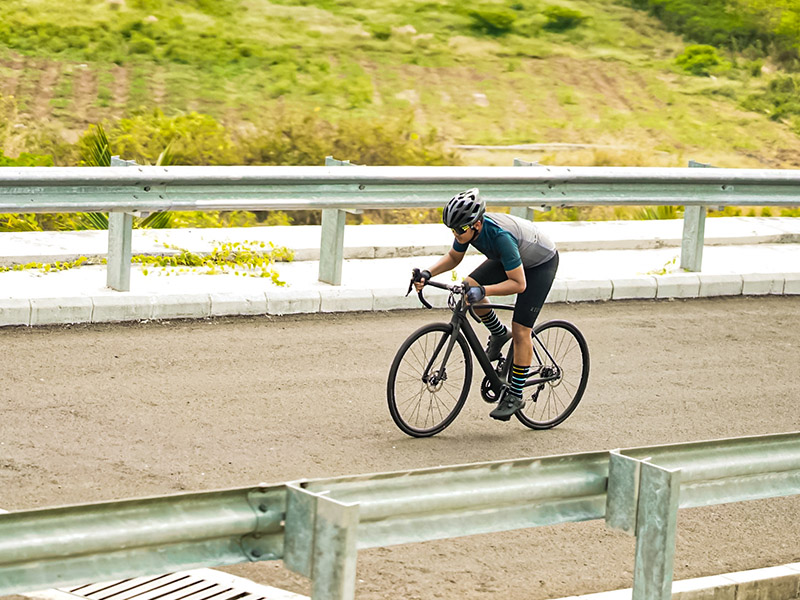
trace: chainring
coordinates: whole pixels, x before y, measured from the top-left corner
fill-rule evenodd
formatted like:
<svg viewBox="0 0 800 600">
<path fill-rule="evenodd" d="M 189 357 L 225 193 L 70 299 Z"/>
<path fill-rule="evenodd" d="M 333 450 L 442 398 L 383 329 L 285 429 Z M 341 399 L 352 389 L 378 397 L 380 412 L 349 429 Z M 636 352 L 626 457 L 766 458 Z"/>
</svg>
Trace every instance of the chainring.
<svg viewBox="0 0 800 600">
<path fill-rule="evenodd" d="M 498 396 L 492 388 L 491 383 L 488 377 L 484 377 L 481 383 L 481 396 L 484 401 L 491 404 L 497 402 Z"/>
<path fill-rule="evenodd" d="M 494 403 L 498 401 L 498 394 L 491 388 L 491 383 L 488 377 L 484 377 L 481 384 L 481 395 L 483 400 L 488 403 Z M 501 356 L 495 369 L 495 371 L 502 379 L 503 375 L 503 370 L 505 359 Z"/>
</svg>

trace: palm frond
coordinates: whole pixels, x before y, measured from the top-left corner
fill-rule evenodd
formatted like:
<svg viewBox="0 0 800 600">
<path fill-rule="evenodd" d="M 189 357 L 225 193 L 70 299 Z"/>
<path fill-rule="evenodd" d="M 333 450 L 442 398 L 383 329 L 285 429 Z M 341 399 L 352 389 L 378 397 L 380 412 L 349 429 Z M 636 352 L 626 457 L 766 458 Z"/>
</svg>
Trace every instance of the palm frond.
<svg viewBox="0 0 800 600">
<path fill-rule="evenodd" d="M 107 230 L 109 221 L 107 215 L 103 213 L 91 212 L 89 213 L 82 213 L 76 224 L 78 229 L 93 230 Z"/>
<path fill-rule="evenodd" d="M 150 215 L 138 223 L 139 228 L 161 229 L 172 228 L 172 213 L 168 211 L 151 213 Z"/>
<path fill-rule="evenodd" d="M 160 153 L 155 166 L 166 166 L 171 165 L 175 163 L 176 156 L 172 150 L 173 144 L 171 140 L 161 153 Z"/>
<path fill-rule="evenodd" d="M 101 124 L 92 127 L 90 131 L 85 137 L 87 144 L 83 158 L 83 162 L 88 166 L 111 166 L 111 154 L 109 142 L 106 134 Z"/>
</svg>

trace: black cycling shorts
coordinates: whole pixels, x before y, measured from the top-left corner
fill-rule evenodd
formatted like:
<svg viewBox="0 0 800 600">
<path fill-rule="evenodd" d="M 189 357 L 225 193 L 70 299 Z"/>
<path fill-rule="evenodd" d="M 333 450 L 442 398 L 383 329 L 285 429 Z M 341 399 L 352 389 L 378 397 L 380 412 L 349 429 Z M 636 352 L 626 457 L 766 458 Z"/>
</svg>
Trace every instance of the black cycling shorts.
<svg viewBox="0 0 800 600">
<path fill-rule="evenodd" d="M 545 301 L 554 281 L 559 262 L 559 256 L 557 251 L 552 258 L 538 266 L 525 269 L 526 289 L 521 293 L 517 295 L 513 317 L 513 321 L 527 327 L 532 327 Z M 509 279 L 500 260 L 486 260 L 469 275 L 476 281 L 483 286 L 496 284 Z"/>
</svg>

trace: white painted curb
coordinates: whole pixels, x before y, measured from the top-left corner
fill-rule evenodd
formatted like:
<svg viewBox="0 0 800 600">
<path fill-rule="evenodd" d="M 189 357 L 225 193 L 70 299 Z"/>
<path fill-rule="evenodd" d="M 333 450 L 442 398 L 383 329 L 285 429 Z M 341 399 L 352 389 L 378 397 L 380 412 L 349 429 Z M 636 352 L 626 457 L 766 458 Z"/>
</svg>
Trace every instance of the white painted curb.
<svg viewBox="0 0 800 600">
<path fill-rule="evenodd" d="M 672 600 L 793 600 L 800 596 L 800 562 L 786 565 L 752 570 L 686 580 L 674 581 L 672 587 Z M 630 600 L 632 596 L 632 588 L 568 597 L 560 600 Z"/>
<path fill-rule="evenodd" d="M 0 326 L 41 325 L 135 321 L 152 319 L 199 318 L 239 315 L 271 315 L 363 311 L 383 311 L 422 308 L 415 292 L 407 296 L 397 288 L 377 288 L 321 287 L 316 289 L 273 288 L 265 292 L 259 291 L 235 293 L 143 294 L 124 293 L 56 298 L 0 298 Z M 800 273 L 706 275 L 689 273 L 668 274 L 595 280 L 555 280 L 546 303 L 712 297 L 750 295 L 800 295 Z M 443 290 L 427 287 L 424 296 L 436 308 L 446 308 L 449 294 Z M 513 304 L 514 297 L 492 297 L 492 302 Z"/>
</svg>

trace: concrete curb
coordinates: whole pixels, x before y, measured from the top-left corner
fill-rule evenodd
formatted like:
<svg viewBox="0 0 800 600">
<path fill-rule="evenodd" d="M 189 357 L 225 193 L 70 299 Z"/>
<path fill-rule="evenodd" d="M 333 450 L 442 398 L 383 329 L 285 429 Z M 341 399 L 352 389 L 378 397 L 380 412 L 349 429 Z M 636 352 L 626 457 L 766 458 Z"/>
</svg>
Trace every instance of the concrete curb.
<svg viewBox="0 0 800 600">
<path fill-rule="evenodd" d="M 800 597 L 800 562 L 786 565 L 677 581 L 673 582 L 672 591 L 672 600 L 793 600 Z M 300 600 L 306 597 L 275 588 L 259 585 L 248 580 L 209 569 L 199 569 L 191 572 L 207 580 L 223 582 L 247 591 L 259 591 L 270 600 Z M 632 588 L 563 598 L 559 600 L 632 600 Z M 24 594 L 25 596 L 39 600 L 75 600 L 86 597 L 58 589 L 52 589 Z"/>
<path fill-rule="evenodd" d="M 793 600 L 800 597 L 800 563 L 792 564 L 672 582 L 672 600 Z M 632 596 L 632 588 L 569 597 L 560 600 L 630 600 Z"/>
<path fill-rule="evenodd" d="M 21 299 L 15 298 L 0 299 L 0 326 L 119 322 L 155 319 L 192 318 L 239 315 L 276 315 L 360 311 L 382 311 L 421 308 L 416 295 L 405 296 L 404 292 L 396 288 L 366 288 L 331 287 L 316 289 L 296 289 L 276 288 L 264 292 L 157 294 L 122 293 L 108 295 Z M 677 273 L 657 276 L 650 275 L 598 280 L 556 280 L 547 299 L 547 303 L 644 299 L 691 298 L 748 295 L 800 295 L 800 273 L 774 274 L 751 273 L 738 275 L 712 275 Z M 435 308 L 447 307 L 447 292 L 430 288 L 424 295 Z M 513 303 L 513 297 L 492 299 L 498 302 Z"/>
</svg>

